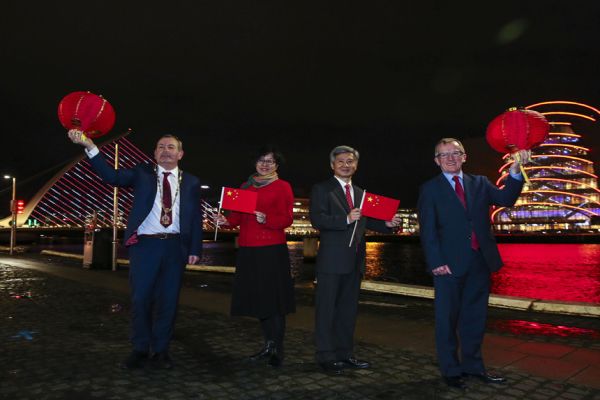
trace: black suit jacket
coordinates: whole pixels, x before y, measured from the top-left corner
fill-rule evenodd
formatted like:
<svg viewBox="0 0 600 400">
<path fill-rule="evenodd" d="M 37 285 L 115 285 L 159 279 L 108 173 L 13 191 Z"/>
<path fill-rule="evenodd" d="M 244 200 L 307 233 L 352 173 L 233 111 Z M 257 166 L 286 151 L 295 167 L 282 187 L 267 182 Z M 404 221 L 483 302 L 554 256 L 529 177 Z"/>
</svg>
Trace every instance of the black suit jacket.
<svg viewBox="0 0 600 400">
<path fill-rule="evenodd" d="M 347 224 L 347 216 L 350 211 L 344 192 L 339 182 L 334 176 L 330 179 L 315 185 L 312 189 L 310 201 L 310 218 L 312 226 L 320 231 L 320 244 L 317 257 L 316 267 L 318 272 L 334 273 L 341 274 L 348 273 L 359 264 L 361 272 L 365 271 L 365 262 L 366 246 L 364 236 L 366 228 L 389 234 L 392 230 L 385 226 L 385 222 L 365 217 L 352 224 Z M 364 193 L 362 189 L 353 184 L 355 206 L 359 205 Z M 349 245 L 355 223 L 358 224 L 351 247 Z"/>
<path fill-rule="evenodd" d="M 442 265 L 448 265 L 455 276 L 461 276 L 466 272 L 471 256 L 471 233 L 475 232 L 483 256 L 491 272 L 501 268 L 502 262 L 490 224 L 490 206 L 495 205 L 510 207 L 516 202 L 524 183 L 511 177 L 507 177 L 505 187 L 500 189 L 493 185 L 486 177 L 467 174 L 463 174 L 464 187 L 467 209 L 463 206 L 450 183 L 442 173 L 421 185 L 418 207 L 421 243 L 425 252 L 428 272 Z"/>
</svg>

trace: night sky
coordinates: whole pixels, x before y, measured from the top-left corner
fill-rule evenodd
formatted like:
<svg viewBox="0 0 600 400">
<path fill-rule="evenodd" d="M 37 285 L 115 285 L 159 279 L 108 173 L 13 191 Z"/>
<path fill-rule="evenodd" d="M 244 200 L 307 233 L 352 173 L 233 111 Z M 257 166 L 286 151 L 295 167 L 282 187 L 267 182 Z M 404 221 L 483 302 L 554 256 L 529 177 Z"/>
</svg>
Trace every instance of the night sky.
<svg viewBox="0 0 600 400">
<path fill-rule="evenodd" d="M 356 147 L 362 155 L 354 182 L 370 191 L 401 199 L 403 206 L 414 207 L 419 185 L 438 171 L 432 160 L 434 143 L 443 136 L 464 138 L 469 158 L 464 170 L 486 174 L 495 180 L 499 159 L 483 139 L 488 122 L 510 106 L 523 106 L 545 100 L 573 100 L 600 107 L 600 2 L 588 1 L 439 2 L 365 1 L 358 2 L 266 1 L 235 0 L 162 2 L 162 6 L 128 2 L 40 2 L 36 4 L 10 0 L 3 3 L 0 30 L 3 78 L 0 82 L 1 126 L 4 151 L 0 161 L 0 173 L 17 174 L 19 197 L 29 198 L 60 168 L 83 150 L 69 142 L 55 114 L 59 100 L 70 91 L 88 90 L 106 97 L 117 111 L 117 124 L 106 140 L 132 128 L 131 141 L 149 153 L 160 135 L 171 132 L 183 138 L 185 151 L 182 168 L 195 174 L 215 189 L 208 196 L 215 195 L 220 185 L 239 185 L 253 170 L 252 156 L 256 147 L 265 142 L 278 144 L 288 161 L 280 170 L 280 176 L 290 181 L 297 196 L 308 196 L 311 185 L 329 177 L 328 152 L 338 143 Z M 580 125 L 595 162 L 600 161 L 600 128 L 592 123 Z M 9 185 L 7 180 L 0 187 L 1 216 L 8 214 Z"/>
</svg>

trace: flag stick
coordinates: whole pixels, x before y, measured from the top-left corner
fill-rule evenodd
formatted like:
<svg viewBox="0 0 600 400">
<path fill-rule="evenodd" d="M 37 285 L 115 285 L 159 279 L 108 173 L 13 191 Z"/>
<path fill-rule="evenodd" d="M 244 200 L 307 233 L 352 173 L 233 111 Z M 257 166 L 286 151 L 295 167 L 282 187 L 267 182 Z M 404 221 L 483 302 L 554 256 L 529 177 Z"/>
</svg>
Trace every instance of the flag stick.
<svg viewBox="0 0 600 400">
<path fill-rule="evenodd" d="M 358 219 L 356 222 L 355 220 L 355 227 L 354 225 L 353 231 L 349 245 L 350 248 L 355 235 L 355 234 L 358 223 Z M 362 208 L 365 196 L 366 190 L 363 189 L 363 195 L 360 202 L 359 209 L 362 210 Z"/>
<path fill-rule="evenodd" d="M 112 271 L 117 271 L 118 266 L 117 261 L 118 237 L 118 221 L 119 217 L 118 208 L 118 187 L 115 185 L 113 189 L 113 206 L 112 247 L 112 259 L 111 263 L 112 267 Z M 114 169 L 117 170 L 119 169 L 119 144 L 115 144 L 114 165 Z M 82 139 L 86 136 L 82 135 Z"/>
<path fill-rule="evenodd" d="M 222 201 L 223 199 L 224 191 L 224 187 L 222 187 L 222 190 L 219 202 L 218 209 L 216 216 L 218 217 L 219 213 L 220 215 Z M 215 221 L 215 230 L 214 241 L 218 240 L 217 239 L 218 227 L 219 226 L 218 221 Z"/>
</svg>

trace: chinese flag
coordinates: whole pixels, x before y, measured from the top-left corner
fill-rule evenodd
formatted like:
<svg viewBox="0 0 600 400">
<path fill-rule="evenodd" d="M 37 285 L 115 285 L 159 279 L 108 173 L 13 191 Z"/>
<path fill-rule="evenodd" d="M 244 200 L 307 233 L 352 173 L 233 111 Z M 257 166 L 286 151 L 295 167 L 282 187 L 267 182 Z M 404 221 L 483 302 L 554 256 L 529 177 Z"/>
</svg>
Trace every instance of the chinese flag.
<svg viewBox="0 0 600 400">
<path fill-rule="evenodd" d="M 256 210 L 257 196 L 257 192 L 247 190 L 224 187 L 223 188 L 221 203 L 221 208 L 229 210 L 252 214 Z"/>
<path fill-rule="evenodd" d="M 362 215 L 373 218 L 386 221 L 392 220 L 400 204 L 400 200 L 387 197 L 366 192 L 364 192 L 364 199 L 362 207 Z"/>
</svg>

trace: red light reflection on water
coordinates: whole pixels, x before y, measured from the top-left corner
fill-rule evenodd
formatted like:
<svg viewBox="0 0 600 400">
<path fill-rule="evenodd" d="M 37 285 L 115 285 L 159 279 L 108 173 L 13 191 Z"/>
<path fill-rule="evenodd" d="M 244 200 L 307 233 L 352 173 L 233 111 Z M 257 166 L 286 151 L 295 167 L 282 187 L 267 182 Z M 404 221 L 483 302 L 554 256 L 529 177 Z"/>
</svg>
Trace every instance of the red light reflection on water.
<svg viewBox="0 0 600 400">
<path fill-rule="evenodd" d="M 522 320 L 495 320 L 488 322 L 489 327 L 500 332 L 508 332 L 516 334 L 528 334 L 549 336 L 572 337 L 584 337 L 594 339 L 600 339 L 600 332 L 590 329 L 556 325 Z"/>
<path fill-rule="evenodd" d="M 499 250 L 506 265 L 498 272 L 493 274 L 491 292 L 497 294 L 531 298 L 535 299 L 569 301 L 595 303 L 600 303 L 600 245 L 596 244 L 499 244 Z"/>
</svg>

